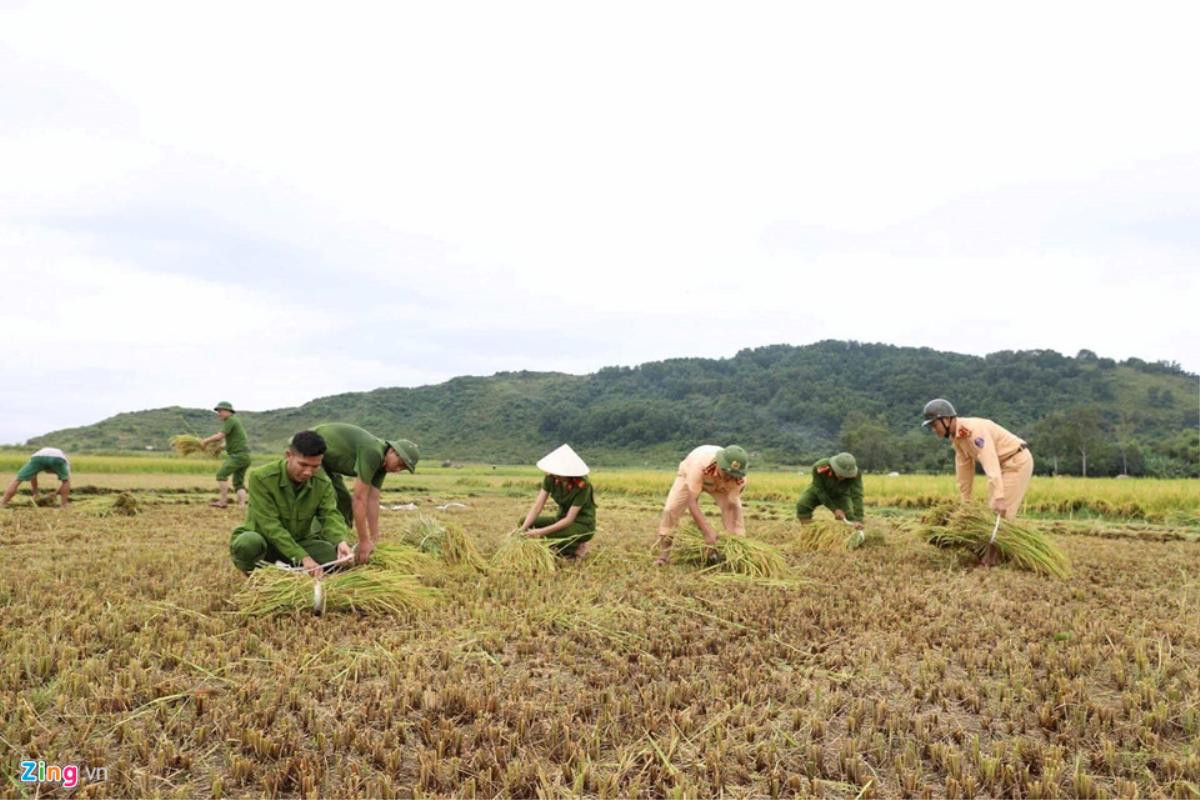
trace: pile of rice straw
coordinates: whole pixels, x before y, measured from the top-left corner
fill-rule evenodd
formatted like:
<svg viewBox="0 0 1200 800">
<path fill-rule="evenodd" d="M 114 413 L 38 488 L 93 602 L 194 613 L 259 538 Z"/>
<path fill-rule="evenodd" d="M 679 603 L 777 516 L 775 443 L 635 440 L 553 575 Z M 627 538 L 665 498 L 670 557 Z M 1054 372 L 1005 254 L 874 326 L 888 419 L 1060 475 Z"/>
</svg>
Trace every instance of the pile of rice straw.
<svg viewBox="0 0 1200 800">
<path fill-rule="evenodd" d="M 422 515 L 413 520 L 405 529 L 401 536 L 403 542 L 423 552 L 439 557 L 448 564 L 468 566 L 482 572 L 487 572 L 487 562 L 475 544 L 460 526 L 452 523 L 445 525 L 435 519 Z"/>
<path fill-rule="evenodd" d="M 1001 561 L 1011 563 L 1020 568 L 1040 574 L 1066 579 L 1071 574 L 1069 562 L 1065 554 L 1040 531 L 1029 523 L 1001 520 L 993 542 L 992 535 L 996 520 L 995 513 L 980 505 L 949 503 L 933 507 L 922 518 L 916 532 L 925 541 L 938 547 L 963 549 L 981 558 L 986 554 L 990 542 L 995 547 Z"/>
<path fill-rule="evenodd" d="M 397 572 L 410 574 L 425 575 L 437 569 L 437 560 L 432 556 L 410 545 L 399 543 L 381 543 L 372 551 L 369 565 Z"/>
<path fill-rule="evenodd" d="M 171 448 L 181 456 L 185 457 L 196 453 L 200 453 L 212 457 L 218 457 L 224 449 L 223 441 L 204 443 L 200 437 L 190 434 L 182 434 L 171 437 L 170 442 Z"/>
<path fill-rule="evenodd" d="M 121 492 L 114 500 L 106 515 L 135 516 L 141 511 L 137 500 L 130 492 Z"/>
<path fill-rule="evenodd" d="M 327 574 L 322 580 L 326 611 L 346 610 L 367 614 L 402 614 L 426 607 L 438 591 L 421 585 L 414 576 L 368 566 Z M 259 616 L 313 609 L 315 580 L 306 574 L 281 570 L 268 564 L 254 570 L 233 599 L 242 616 Z"/>
<path fill-rule="evenodd" d="M 790 576 L 791 570 L 781 553 L 774 547 L 743 536 L 728 534 L 719 536 L 716 545 L 710 546 L 705 543 L 703 535 L 694 527 L 681 529 L 671 553 L 674 563 L 703 567 L 705 571 L 716 571 L 733 573 L 759 578 L 781 578 Z"/>
<path fill-rule="evenodd" d="M 531 577 L 553 573 L 556 568 L 556 556 L 545 539 L 540 537 L 532 538 L 526 537 L 515 531 L 508 536 L 495 553 L 491 562 L 493 569 L 508 574 L 513 574 Z"/>
<path fill-rule="evenodd" d="M 884 544 L 884 537 L 879 531 L 866 529 L 859 530 L 839 520 L 831 520 L 821 519 L 801 526 L 797 540 L 798 549 L 810 551 L 834 551 L 844 549 L 857 549 L 864 546 Z"/>
</svg>

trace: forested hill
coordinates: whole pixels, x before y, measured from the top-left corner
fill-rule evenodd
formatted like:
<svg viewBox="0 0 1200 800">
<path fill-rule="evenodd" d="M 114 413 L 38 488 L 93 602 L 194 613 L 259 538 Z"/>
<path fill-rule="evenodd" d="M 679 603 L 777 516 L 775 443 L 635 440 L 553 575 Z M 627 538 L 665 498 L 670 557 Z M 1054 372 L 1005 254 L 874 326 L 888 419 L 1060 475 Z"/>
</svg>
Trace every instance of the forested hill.
<svg viewBox="0 0 1200 800">
<path fill-rule="evenodd" d="M 1057 463 L 1060 472 L 1080 472 L 1086 455 L 1088 474 L 1196 474 L 1200 463 L 1198 378 L 1175 365 L 1130 359 L 1119 363 L 1084 350 L 1074 358 L 1046 350 L 995 353 L 982 357 L 878 344 L 826 341 L 802 347 L 780 345 L 744 350 L 728 359 L 684 358 L 602 370 L 589 376 L 526 372 L 455 378 L 442 384 L 413 388 L 388 388 L 319 398 L 299 407 L 241 414 L 255 451 L 281 451 L 291 433 L 329 419 L 353 422 L 381 435 L 406 437 L 419 441 L 428 459 L 478 460 L 505 463 L 529 462 L 566 440 L 595 463 L 673 465 L 690 447 L 702 443 L 742 443 L 762 462 L 801 465 L 841 447 L 853 450 L 868 469 L 946 469 L 951 449 L 919 428 L 922 405 L 936 395 L 950 399 L 962 415 L 991 417 L 1030 441 L 1041 471 Z M 218 427 L 212 411 L 174 407 L 121 414 L 90 426 L 53 432 L 30 441 L 74 451 L 166 449 L 170 435 L 191 431 L 207 435 Z"/>
</svg>

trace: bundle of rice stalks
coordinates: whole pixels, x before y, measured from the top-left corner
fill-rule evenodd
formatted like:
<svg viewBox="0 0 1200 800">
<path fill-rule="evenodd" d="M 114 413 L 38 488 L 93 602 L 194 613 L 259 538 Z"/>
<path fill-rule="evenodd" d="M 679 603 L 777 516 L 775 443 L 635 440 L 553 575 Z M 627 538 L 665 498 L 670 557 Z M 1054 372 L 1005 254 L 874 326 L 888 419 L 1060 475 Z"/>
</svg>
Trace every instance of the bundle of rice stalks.
<svg viewBox="0 0 1200 800">
<path fill-rule="evenodd" d="M 435 519 L 423 515 L 418 517 L 406 527 L 401 537 L 403 542 L 423 552 L 439 557 L 448 564 L 469 566 L 481 572 L 487 571 L 487 563 L 475 544 L 460 526 L 452 523 L 445 525 Z"/>
<path fill-rule="evenodd" d="M 323 599 L 322 610 L 338 611 L 345 610 L 367 614 L 402 614 L 426 607 L 437 591 L 421 585 L 414 576 L 383 569 L 362 567 L 328 575 L 319 582 Z M 241 616 L 259 616 L 314 609 L 314 589 L 318 583 L 306 574 L 286 571 L 264 566 L 254 571 L 233 598 Z"/>
<path fill-rule="evenodd" d="M 798 549 L 810 551 L 835 551 L 843 549 L 853 550 L 865 546 L 884 544 L 884 537 L 880 531 L 866 528 L 860 530 L 842 521 L 835 519 L 824 519 L 805 524 L 801 527 L 797 540 Z"/>
<path fill-rule="evenodd" d="M 506 538 L 493 556 L 492 565 L 494 569 L 505 573 L 531 577 L 553 573 L 557 567 L 554 553 L 544 538 L 528 538 L 515 532 Z"/>
<path fill-rule="evenodd" d="M 436 559 L 432 556 L 406 544 L 392 543 L 384 543 L 376 546 L 372 552 L 369 564 L 375 566 L 395 572 L 420 575 L 427 574 L 436 568 Z"/>
<path fill-rule="evenodd" d="M 114 500 L 110 508 L 108 510 L 106 514 L 124 516 L 135 516 L 141 511 L 137 500 L 130 492 L 121 492 Z"/>
<path fill-rule="evenodd" d="M 1001 519 L 997 529 L 995 513 L 981 506 L 970 504 L 947 504 L 935 507 L 923 516 L 916 533 L 925 541 L 938 547 L 961 548 L 981 558 L 988 552 L 989 544 L 994 546 L 999 559 L 1035 573 L 1062 578 L 1070 577 L 1070 566 L 1065 554 L 1042 533 L 1030 524 Z"/>
<path fill-rule="evenodd" d="M 685 528 L 680 533 L 672 552 L 675 563 L 702 567 L 707 570 L 735 573 L 760 578 L 782 578 L 790 575 L 790 568 L 781 553 L 773 547 L 744 536 L 732 535 L 720 536 L 715 546 L 707 545 L 701 533 L 696 528 Z"/>
<path fill-rule="evenodd" d="M 189 456 L 195 453 L 200 453 L 212 457 L 218 457 L 224 449 L 224 443 L 221 441 L 205 443 L 200 437 L 190 434 L 181 434 L 170 438 L 170 447 L 181 456 Z"/>
</svg>

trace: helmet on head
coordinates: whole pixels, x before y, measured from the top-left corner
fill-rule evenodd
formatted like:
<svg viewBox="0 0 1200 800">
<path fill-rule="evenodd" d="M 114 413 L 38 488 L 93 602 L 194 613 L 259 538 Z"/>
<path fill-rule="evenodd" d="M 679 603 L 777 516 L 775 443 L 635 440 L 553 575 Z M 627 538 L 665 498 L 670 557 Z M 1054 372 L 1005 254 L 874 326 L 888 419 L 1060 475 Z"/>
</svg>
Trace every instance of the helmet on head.
<svg viewBox="0 0 1200 800">
<path fill-rule="evenodd" d="M 921 426 L 928 427 L 938 418 L 956 417 L 957 413 L 950 402 L 941 398 L 930 400 L 924 407 L 923 414 L 924 420 Z"/>
</svg>

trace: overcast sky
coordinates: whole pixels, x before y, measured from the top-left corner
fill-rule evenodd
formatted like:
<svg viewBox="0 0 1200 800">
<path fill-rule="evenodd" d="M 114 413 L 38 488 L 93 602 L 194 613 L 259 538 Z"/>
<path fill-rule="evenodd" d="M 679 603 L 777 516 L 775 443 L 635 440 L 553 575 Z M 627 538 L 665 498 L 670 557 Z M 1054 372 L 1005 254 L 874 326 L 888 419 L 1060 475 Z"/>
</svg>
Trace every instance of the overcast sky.
<svg viewBox="0 0 1200 800">
<path fill-rule="evenodd" d="M 1200 53 L 1196 4 L 1001 3 L 997 4 L 554 3 L 0 3 L 0 318 L 0 443 L 129 410 L 175 405 L 206 407 L 223 398 L 250 410 L 296 405 L 318 396 L 514 369 L 575 371 L 681 356 L 727 357 L 744 347 L 840 338 L 972 352 L 1038 348 L 1173 360 L 1200 371 L 1196 329 L 1200 256 Z"/>
</svg>

